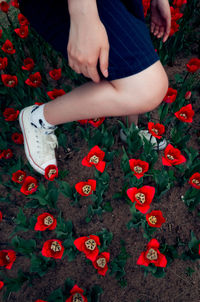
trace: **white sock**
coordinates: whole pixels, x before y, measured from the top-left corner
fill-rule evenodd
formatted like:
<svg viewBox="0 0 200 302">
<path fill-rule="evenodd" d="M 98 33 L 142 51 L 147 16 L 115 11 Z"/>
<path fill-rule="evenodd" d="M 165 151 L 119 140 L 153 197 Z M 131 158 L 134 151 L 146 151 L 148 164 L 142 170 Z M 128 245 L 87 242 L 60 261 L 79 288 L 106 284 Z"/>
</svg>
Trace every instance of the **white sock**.
<svg viewBox="0 0 200 302">
<path fill-rule="evenodd" d="M 37 105 L 33 108 L 31 112 L 31 116 L 30 121 L 31 119 L 31 124 L 35 127 L 40 129 L 42 128 L 46 130 L 45 133 L 45 134 L 49 134 L 53 133 L 53 131 L 57 128 L 56 126 L 51 124 L 47 122 L 44 116 L 44 108 L 45 104 L 41 104 L 43 105 Z"/>
</svg>

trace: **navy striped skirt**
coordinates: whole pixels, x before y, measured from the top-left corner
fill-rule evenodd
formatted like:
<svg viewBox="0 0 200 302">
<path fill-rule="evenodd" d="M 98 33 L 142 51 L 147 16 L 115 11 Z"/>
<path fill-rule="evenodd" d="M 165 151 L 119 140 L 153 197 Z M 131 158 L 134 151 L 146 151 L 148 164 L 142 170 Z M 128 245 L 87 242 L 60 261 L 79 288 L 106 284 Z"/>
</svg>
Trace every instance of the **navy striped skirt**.
<svg viewBox="0 0 200 302">
<path fill-rule="evenodd" d="M 101 77 L 110 81 L 121 78 L 133 75 L 145 69 L 160 59 L 152 43 L 149 31 L 145 22 L 143 10 L 142 0 L 97 0 L 97 5 L 100 19 L 104 25 L 107 32 L 110 47 L 109 54 L 109 65 L 108 70 L 109 74 L 108 78 L 104 78 L 99 67 L 99 61 L 97 66 Z M 70 25 L 70 18 L 68 10 L 67 0 L 61 0 L 57 1 L 53 0 L 19 0 L 21 12 L 27 17 L 32 27 L 48 42 L 58 51 L 62 53 L 65 58 L 68 59 L 67 52 L 67 48 Z"/>
</svg>

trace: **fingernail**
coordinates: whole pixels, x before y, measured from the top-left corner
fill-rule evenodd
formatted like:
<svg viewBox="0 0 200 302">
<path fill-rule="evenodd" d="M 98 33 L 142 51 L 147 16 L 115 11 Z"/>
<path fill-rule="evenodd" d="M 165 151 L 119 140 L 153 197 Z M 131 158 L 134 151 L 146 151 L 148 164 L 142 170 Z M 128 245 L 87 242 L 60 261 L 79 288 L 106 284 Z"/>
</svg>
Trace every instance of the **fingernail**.
<svg viewBox="0 0 200 302">
<path fill-rule="evenodd" d="M 104 70 L 104 76 L 107 77 L 108 77 L 108 69 Z"/>
</svg>

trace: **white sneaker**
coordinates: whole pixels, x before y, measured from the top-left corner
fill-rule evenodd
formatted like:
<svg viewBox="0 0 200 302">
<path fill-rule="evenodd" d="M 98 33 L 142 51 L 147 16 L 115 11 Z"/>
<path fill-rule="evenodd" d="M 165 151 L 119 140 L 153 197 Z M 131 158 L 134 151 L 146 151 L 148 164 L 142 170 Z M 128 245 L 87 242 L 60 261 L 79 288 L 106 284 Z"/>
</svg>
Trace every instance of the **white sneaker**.
<svg viewBox="0 0 200 302">
<path fill-rule="evenodd" d="M 45 168 L 49 165 L 57 165 L 55 154 L 55 149 L 58 144 L 57 137 L 53 134 L 45 134 L 45 129 L 40 129 L 33 126 L 30 121 L 31 112 L 35 105 L 24 108 L 19 115 L 19 121 L 21 129 L 23 134 L 24 140 L 25 153 L 28 160 L 31 166 L 38 172 L 44 175 L 45 173 Z"/>
<path fill-rule="evenodd" d="M 166 148 L 167 144 L 166 138 L 165 140 L 164 138 L 161 142 L 157 143 L 157 141 L 155 137 L 150 134 L 148 130 L 140 130 L 138 133 L 143 140 L 144 136 L 148 141 L 150 141 L 153 146 L 153 149 L 156 150 L 164 150 Z M 122 128 L 120 130 L 120 138 L 125 144 L 127 141 L 127 137 Z"/>
</svg>

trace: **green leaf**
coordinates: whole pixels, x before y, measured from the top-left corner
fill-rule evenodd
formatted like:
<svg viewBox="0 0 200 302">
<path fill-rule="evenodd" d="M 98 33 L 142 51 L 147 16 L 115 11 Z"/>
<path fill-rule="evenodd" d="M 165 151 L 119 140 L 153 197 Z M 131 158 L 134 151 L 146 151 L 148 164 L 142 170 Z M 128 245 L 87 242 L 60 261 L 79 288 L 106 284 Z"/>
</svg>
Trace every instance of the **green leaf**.
<svg viewBox="0 0 200 302">
<path fill-rule="evenodd" d="M 36 241 L 32 239 L 26 240 L 18 236 L 16 236 L 12 239 L 11 243 L 16 251 L 20 253 L 21 253 L 26 256 L 30 256 L 36 248 Z"/>
<path fill-rule="evenodd" d="M 47 298 L 48 302 L 56 302 L 54 301 L 59 302 L 63 302 L 64 300 L 63 294 L 61 288 L 60 288 L 58 289 L 57 289 L 53 292 L 51 294 L 48 298 L 48 300 Z"/>
</svg>

